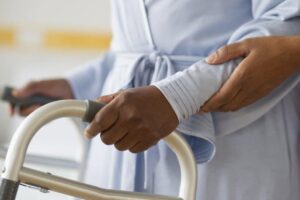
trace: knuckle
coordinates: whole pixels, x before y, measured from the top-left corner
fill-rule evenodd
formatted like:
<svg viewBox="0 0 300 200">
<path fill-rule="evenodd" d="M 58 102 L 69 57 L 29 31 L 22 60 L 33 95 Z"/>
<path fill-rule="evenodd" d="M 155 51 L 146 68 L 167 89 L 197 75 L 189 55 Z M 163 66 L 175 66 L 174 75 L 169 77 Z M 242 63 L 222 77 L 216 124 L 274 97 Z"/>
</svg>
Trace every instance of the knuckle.
<svg viewBox="0 0 300 200">
<path fill-rule="evenodd" d="M 119 94 L 120 102 L 123 103 L 130 101 L 131 98 L 132 100 L 132 93 L 128 91 L 122 91 L 120 95 Z"/>
<path fill-rule="evenodd" d="M 253 38 L 247 38 L 249 39 L 245 39 L 242 43 L 243 44 L 241 44 L 244 48 L 249 49 L 253 48 L 255 41 L 255 39 Z"/>
<path fill-rule="evenodd" d="M 143 131 L 147 128 L 146 127 L 145 123 L 144 123 L 142 118 L 138 116 L 137 115 L 135 112 L 131 111 L 130 112 L 129 111 L 127 115 L 128 125 L 129 123 L 131 127 L 136 131 Z"/>
<path fill-rule="evenodd" d="M 136 107 L 133 102 L 134 102 L 132 95 L 132 93 L 128 92 L 124 92 L 119 96 L 118 101 L 118 106 L 120 110 L 121 108 L 123 112 L 125 112 L 128 117 L 133 116 L 138 112 L 137 108 Z"/>
</svg>

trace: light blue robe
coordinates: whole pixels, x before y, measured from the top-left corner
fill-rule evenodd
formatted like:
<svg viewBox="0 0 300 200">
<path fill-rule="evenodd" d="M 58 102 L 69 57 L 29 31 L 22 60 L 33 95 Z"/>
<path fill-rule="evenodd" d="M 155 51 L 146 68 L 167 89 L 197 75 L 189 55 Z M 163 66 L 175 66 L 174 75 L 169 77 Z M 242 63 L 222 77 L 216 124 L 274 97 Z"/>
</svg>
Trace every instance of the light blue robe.
<svg viewBox="0 0 300 200">
<path fill-rule="evenodd" d="M 83 67 L 71 74 L 68 78 L 77 99 L 93 99 L 101 95 L 112 93 L 124 88 L 153 84 L 161 90 L 171 105 L 181 123 L 177 129 L 185 135 L 193 150 L 198 162 L 198 184 L 197 195 L 199 200 L 268 200 L 300 200 L 299 154 L 300 110 L 299 100 L 300 96 L 299 74 L 294 75 L 269 95 L 256 103 L 237 112 L 227 113 L 212 113 L 201 116 L 195 114 L 199 108 L 222 84 L 230 75 L 241 59 L 234 60 L 219 66 L 209 66 L 202 60 L 210 53 L 225 44 L 256 36 L 300 34 L 300 0 L 295 0 L 213 0 L 112 0 L 113 41 L 110 50 L 101 59 Z M 101 187 L 164 194 L 177 195 L 180 178 L 179 167 L 173 153 L 161 142 L 147 151 L 138 155 L 115 150 L 113 146 L 106 146 L 97 138 L 92 141 L 86 177 L 87 182 Z"/>
</svg>

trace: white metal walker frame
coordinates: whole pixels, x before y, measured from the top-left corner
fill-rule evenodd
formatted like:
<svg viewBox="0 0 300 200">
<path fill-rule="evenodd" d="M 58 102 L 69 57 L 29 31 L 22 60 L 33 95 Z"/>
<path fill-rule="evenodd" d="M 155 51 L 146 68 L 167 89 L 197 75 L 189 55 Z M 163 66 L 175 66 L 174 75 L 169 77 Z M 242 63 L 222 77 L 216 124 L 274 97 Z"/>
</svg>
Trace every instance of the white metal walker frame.
<svg viewBox="0 0 300 200">
<path fill-rule="evenodd" d="M 52 120 L 63 117 L 77 117 L 88 122 L 92 120 L 94 115 L 105 105 L 90 101 L 66 100 L 50 103 L 40 108 L 27 117 L 19 127 L 14 135 L 10 144 L 2 172 L 0 192 L 0 200 L 15 200 L 19 185 L 22 184 L 31 185 L 42 189 L 49 190 L 87 200 L 195 200 L 196 196 L 197 175 L 195 158 L 189 146 L 180 134 L 174 132 L 163 139 L 175 153 L 178 159 L 181 169 L 181 180 L 180 189 L 178 197 L 171 197 L 159 195 L 153 195 L 141 193 L 129 192 L 103 189 L 46 173 L 23 167 L 24 161 L 28 146 L 33 137 L 40 128 Z"/>
</svg>

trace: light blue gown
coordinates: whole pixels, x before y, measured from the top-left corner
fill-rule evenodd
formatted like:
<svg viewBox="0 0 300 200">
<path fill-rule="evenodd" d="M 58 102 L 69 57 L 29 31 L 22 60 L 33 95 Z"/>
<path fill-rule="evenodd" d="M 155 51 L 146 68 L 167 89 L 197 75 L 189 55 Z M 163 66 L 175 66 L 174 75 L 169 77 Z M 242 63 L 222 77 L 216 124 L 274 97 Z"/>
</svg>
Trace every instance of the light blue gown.
<svg viewBox="0 0 300 200">
<path fill-rule="evenodd" d="M 272 35 L 283 35 L 300 34 L 300 0 L 294 0 L 171 0 L 112 0 L 113 41 L 110 50 L 102 58 L 83 67 L 72 73 L 68 78 L 77 99 L 93 99 L 99 96 L 115 92 L 121 89 L 152 84 L 160 89 L 171 105 L 181 123 L 178 128 L 185 136 L 193 150 L 198 162 L 198 177 L 197 200 L 300 200 L 299 154 L 300 114 L 300 74 L 295 74 L 269 95 L 256 103 L 237 112 L 227 113 L 212 113 L 200 116 L 195 114 L 199 108 L 222 84 L 230 75 L 241 59 L 234 60 L 218 66 L 209 66 L 202 59 L 223 45 L 252 37 Z M 177 196 L 180 179 L 179 167 L 174 155 L 163 142 L 138 155 L 115 150 L 113 146 L 106 146 L 97 138 L 92 141 L 86 177 L 87 182 L 101 187 L 173 195 Z"/>
</svg>

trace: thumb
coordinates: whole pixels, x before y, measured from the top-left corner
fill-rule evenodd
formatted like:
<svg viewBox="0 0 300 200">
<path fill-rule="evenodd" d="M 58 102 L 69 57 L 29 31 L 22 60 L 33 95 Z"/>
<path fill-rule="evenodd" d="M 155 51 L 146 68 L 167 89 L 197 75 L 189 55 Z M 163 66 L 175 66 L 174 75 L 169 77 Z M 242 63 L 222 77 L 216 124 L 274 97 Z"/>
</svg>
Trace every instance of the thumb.
<svg viewBox="0 0 300 200">
<path fill-rule="evenodd" d="M 208 64 L 221 64 L 238 57 L 244 56 L 246 55 L 248 51 L 244 44 L 242 43 L 235 43 L 233 44 L 224 46 L 220 48 L 215 52 L 208 56 L 205 60 Z"/>
</svg>

